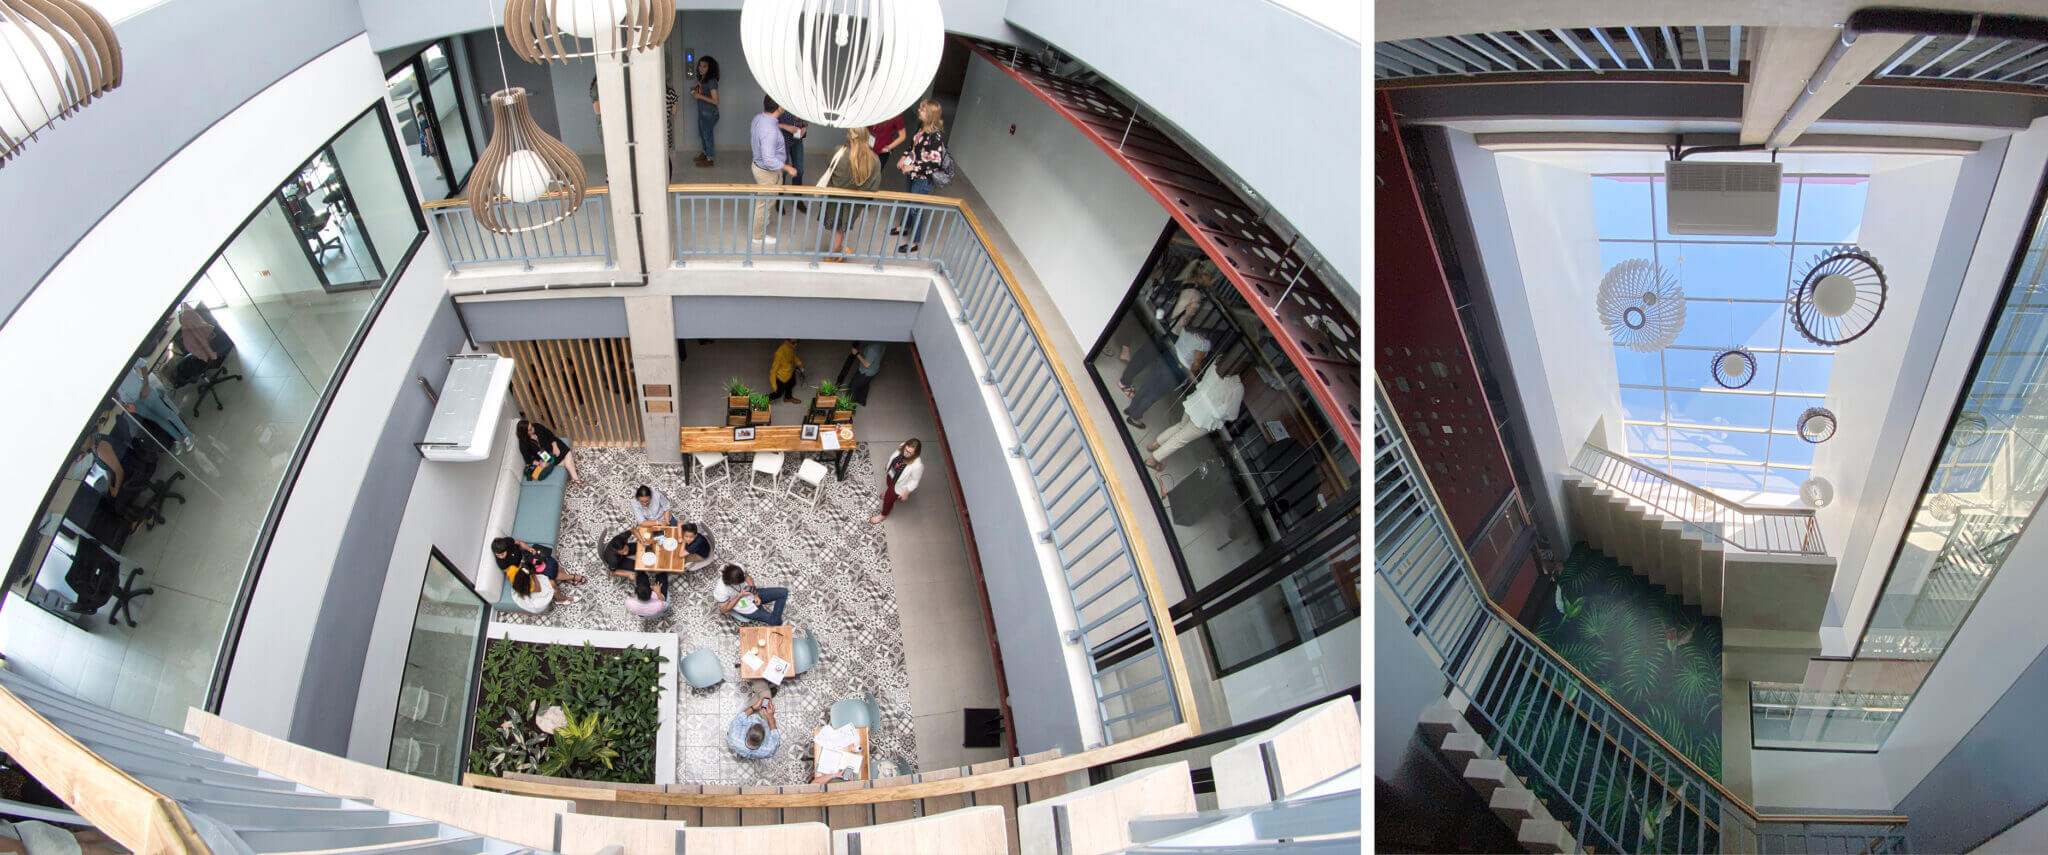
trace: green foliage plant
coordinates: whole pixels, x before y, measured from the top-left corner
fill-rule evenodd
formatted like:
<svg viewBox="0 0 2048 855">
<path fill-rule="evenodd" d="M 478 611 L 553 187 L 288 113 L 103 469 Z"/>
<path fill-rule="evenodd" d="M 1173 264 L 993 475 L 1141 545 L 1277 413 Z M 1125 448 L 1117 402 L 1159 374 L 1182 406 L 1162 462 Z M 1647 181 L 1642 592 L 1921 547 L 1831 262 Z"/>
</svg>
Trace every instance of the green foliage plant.
<svg viewBox="0 0 2048 855">
<path fill-rule="evenodd" d="M 729 397 L 751 397 L 753 393 L 749 386 L 737 377 L 733 377 L 728 380 L 726 388 Z"/>
<path fill-rule="evenodd" d="M 515 772 L 628 783 L 652 783 L 660 721 L 661 666 L 665 659 L 658 651 L 636 648 L 619 649 L 527 643 L 493 638 L 487 644 L 478 692 L 478 705 L 473 727 L 468 770 L 480 774 L 499 775 Z M 538 713 L 559 705 L 577 729 L 570 732 L 571 755 L 563 759 L 564 728 L 558 728 L 552 740 L 533 723 Z M 605 737 L 600 741 L 584 734 L 585 728 L 596 734 L 599 721 Z M 613 752 L 601 760 L 599 748 Z"/>
<path fill-rule="evenodd" d="M 553 733 L 553 741 L 546 759 L 540 766 L 542 775 L 559 776 L 578 768 L 600 764 L 605 772 L 613 770 L 613 761 L 620 753 L 611 746 L 615 730 L 594 712 L 578 721 L 573 715 Z"/>
</svg>

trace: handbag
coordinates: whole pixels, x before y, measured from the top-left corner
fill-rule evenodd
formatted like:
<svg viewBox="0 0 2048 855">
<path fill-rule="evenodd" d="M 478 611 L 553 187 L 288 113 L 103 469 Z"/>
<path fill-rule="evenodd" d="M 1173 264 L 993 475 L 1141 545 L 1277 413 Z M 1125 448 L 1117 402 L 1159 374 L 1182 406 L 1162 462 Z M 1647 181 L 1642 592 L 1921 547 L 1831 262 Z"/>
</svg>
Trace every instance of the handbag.
<svg viewBox="0 0 2048 855">
<path fill-rule="evenodd" d="M 828 167 L 816 183 L 817 187 L 824 188 L 829 186 L 832 178 L 843 159 L 846 152 L 845 146 L 841 146 L 836 151 Z"/>
<path fill-rule="evenodd" d="M 941 189 L 947 186 L 954 179 L 956 167 L 949 149 L 941 149 L 941 159 L 939 167 L 931 174 L 934 189 Z"/>
</svg>

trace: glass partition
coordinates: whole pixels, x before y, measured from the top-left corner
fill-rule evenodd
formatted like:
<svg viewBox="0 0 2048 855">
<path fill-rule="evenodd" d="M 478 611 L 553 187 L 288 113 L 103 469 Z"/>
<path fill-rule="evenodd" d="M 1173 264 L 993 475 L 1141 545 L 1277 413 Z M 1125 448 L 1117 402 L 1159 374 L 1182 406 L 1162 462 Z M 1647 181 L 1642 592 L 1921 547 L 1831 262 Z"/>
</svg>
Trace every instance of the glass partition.
<svg viewBox="0 0 2048 855">
<path fill-rule="evenodd" d="M 205 706 L 224 640 L 263 532 L 289 489 L 288 478 L 342 366 L 386 292 L 385 285 L 424 237 L 424 224 L 399 170 L 397 148 L 382 110 L 371 108 L 297 168 L 204 267 L 131 356 L 85 427 L 68 463 L 57 474 L 39 524 L 25 535 L 7 576 L 8 597 L 0 613 L 0 647 L 11 667 L 121 712 L 178 728 L 188 706 Z M 345 249 L 315 252 L 315 241 L 339 240 Z M 44 418 L 77 418 L 80 414 L 37 414 Z"/>
<path fill-rule="evenodd" d="M 469 712 L 489 614 L 488 604 L 457 572 L 438 550 L 431 552 L 422 586 L 402 675 L 387 766 L 393 770 L 458 784 L 467 750 Z"/>
<path fill-rule="evenodd" d="M 1360 567 L 1358 462 L 1326 418 L 1284 350 L 1234 285 L 1177 225 L 1169 225 L 1124 303 L 1089 357 L 1090 372 L 1108 403 L 1119 409 L 1121 435 L 1139 465 L 1143 488 L 1163 524 L 1169 555 L 1153 554 L 1162 566 L 1169 556 L 1177 577 L 1164 579 L 1190 663 L 1207 663 L 1195 679 L 1222 696 L 1226 710 L 1202 709 L 1204 724 L 1241 719 L 1283 699 L 1264 688 L 1276 679 L 1320 697 L 1356 685 L 1356 668 L 1329 667 L 1314 640 L 1333 632 L 1356 632 Z M 1326 676 L 1347 674 L 1337 685 L 1322 685 Z"/>
<path fill-rule="evenodd" d="M 424 195 L 432 199 L 446 198 L 461 191 L 474 164 L 477 151 L 469 129 L 463 88 L 448 42 L 436 42 L 405 61 L 387 75 L 387 96 L 408 163 Z"/>
</svg>

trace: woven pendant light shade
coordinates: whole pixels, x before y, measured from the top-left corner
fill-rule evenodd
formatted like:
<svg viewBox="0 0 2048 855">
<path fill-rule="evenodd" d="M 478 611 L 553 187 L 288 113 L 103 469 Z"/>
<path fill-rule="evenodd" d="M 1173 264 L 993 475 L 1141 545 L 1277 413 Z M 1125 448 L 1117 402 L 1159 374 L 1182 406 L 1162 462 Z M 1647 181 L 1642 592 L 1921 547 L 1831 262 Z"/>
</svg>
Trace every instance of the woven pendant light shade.
<svg viewBox="0 0 2048 855">
<path fill-rule="evenodd" d="M 584 201 L 587 187 L 584 169 L 578 156 L 563 143 L 542 131 L 531 117 L 525 89 L 516 87 L 494 93 L 490 99 L 494 122 L 491 141 L 478 158 L 470 184 L 469 205 L 478 223 L 491 232 L 514 233 L 536 229 L 561 221 L 578 212 Z"/>
<path fill-rule="evenodd" d="M 522 59 L 536 63 L 621 54 L 652 49 L 667 41 L 676 17 L 675 0 L 506 0 L 503 29 L 514 53 Z"/>
<path fill-rule="evenodd" d="M 939 0 L 746 0 L 741 11 L 741 35 L 745 58 L 757 82 L 780 105 L 809 122 L 840 128 L 868 126 L 902 114 L 931 84 L 944 48 L 945 29 Z"/>
<path fill-rule="evenodd" d="M 120 85 L 122 70 L 120 48 L 110 24 L 95 9 L 74 0 L 0 0 L 0 166 L 5 164 L 42 130 L 57 120 L 71 115 L 95 98 Z"/>
</svg>

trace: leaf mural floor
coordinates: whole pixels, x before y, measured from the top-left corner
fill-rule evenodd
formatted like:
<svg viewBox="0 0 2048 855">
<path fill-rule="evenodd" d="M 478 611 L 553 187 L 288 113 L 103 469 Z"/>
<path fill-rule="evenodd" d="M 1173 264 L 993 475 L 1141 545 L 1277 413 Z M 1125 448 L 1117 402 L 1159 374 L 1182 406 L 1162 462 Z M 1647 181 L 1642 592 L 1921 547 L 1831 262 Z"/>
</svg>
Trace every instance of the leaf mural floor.
<svg viewBox="0 0 2048 855">
<path fill-rule="evenodd" d="M 1528 608 L 1534 630 L 1540 638 L 1704 770 L 1718 778 L 1721 767 L 1722 630 L 1718 619 L 1708 617 L 1616 561 L 1580 542 L 1563 565 L 1561 579 L 1551 599 Z"/>
</svg>

